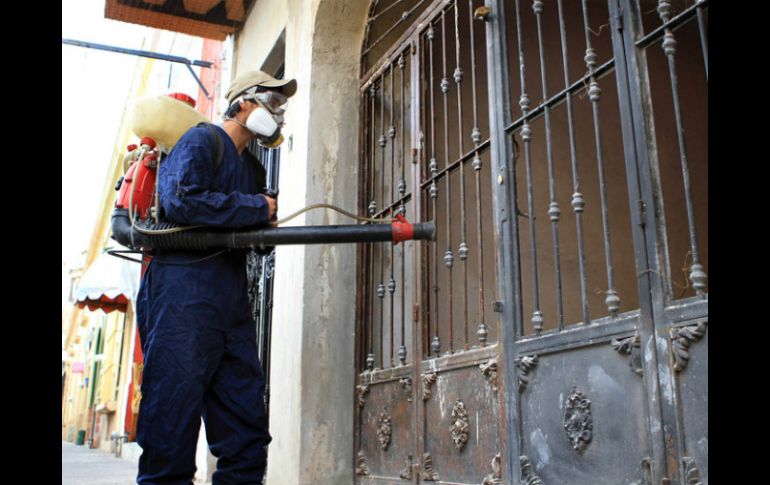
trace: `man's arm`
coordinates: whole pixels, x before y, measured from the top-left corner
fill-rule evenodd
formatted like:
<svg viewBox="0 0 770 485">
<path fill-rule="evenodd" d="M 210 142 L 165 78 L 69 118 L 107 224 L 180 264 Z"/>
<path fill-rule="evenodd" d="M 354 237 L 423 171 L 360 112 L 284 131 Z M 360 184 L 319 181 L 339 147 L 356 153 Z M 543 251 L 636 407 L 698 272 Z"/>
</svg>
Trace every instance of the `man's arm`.
<svg viewBox="0 0 770 485">
<path fill-rule="evenodd" d="M 268 224 L 271 216 L 269 201 L 262 195 L 247 194 L 235 191 L 227 193 L 218 192 L 211 189 L 214 173 L 214 149 L 205 140 L 206 132 L 195 133 L 193 129 L 181 139 L 170 155 L 161 163 L 158 178 L 158 187 L 160 202 L 169 221 L 186 225 L 203 225 L 225 227 L 241 227 Z"/>
</svg>

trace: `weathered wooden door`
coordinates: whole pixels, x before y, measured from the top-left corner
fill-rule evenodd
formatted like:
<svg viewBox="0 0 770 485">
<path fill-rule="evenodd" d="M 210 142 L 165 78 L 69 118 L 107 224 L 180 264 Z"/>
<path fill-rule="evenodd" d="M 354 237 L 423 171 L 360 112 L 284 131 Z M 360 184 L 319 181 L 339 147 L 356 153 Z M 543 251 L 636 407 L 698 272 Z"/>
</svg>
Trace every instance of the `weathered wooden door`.
<svg viewBox="0 0 770 485">
<path fill-rule="evenodd" d="M 437 227 L 437 241 L 390 246 L 372 244 L 360 250 L 357 327 L 359 358 L 356 473 L 359 483 L 446 483 L 607 484 L 707 483 L 707 293 L 705 271 L 707 264 L 707 155 L 702 140 L 707 139 L 707 3 L 626 0 L 444 1 L 373 1 L 362 56 L 360 209 L 375 217 L 393 217 L 402 212 L 412 220 L 433 220 Z"/>
</svg>

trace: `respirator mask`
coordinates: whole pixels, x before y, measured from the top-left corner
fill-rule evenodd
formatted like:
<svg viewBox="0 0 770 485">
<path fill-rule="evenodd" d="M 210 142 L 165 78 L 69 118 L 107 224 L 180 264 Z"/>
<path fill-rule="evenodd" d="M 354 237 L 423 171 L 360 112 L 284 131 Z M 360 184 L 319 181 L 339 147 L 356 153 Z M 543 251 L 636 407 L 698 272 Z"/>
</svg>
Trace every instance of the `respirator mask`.
<svg viewBox="0 0 770 485">
<path fill-rule="evenodd" d="M 273 91 L 256 92 L 256 87 L 247 91 L 243 96 L 244 100 L 252 100 L 258 104 L 261 109 L 256 109 L 251 112 L 245 123 L 247 129 L 256 135 L 259 144 L 266 148 L 276 148 L 283 142 L 284 138 L 280 131 L 284 123 L 284 119 L 283 115 L 285 111 L 284 105 L 287 103 L 287 97 L 277 92 Z"/>
</svg>

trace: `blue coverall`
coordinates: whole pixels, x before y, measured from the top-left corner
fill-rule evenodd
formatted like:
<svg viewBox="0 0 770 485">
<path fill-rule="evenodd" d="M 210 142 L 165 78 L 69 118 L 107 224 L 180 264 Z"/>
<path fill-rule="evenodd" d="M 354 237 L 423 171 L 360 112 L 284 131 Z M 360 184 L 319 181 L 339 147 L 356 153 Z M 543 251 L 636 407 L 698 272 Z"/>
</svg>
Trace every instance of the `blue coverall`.
<svg viewBox="0 0 770 485">
<path fill-rule="evenodd" d="M 213 484 L 261 484 L 266 464 L 266 447 L 271 439 L 263 400 L 265 380 L 257 354 L 256 326 L 250 311 L 247 289 L 246 254 L 245 250 L 230 250 L 206 260 L 194 262 L 213 253 L 166 251 L 157 251 L 142 279 L 137 299 L 137 316 L 144 359 L 137 441 L 142 448 L 137 484 L 191 484 L 195 471 L 195 454 L 201 415 L 205 421 L 207 438 L 211 452 L 218 458 L 217 470 L 213 476 Z M 225 147 L 221 165 L 215 170 L 216 144 L 212 135 L 205 127 L 196 127 L 186 132 L 159 168 L 158 191 L 165 220 L 184 225 L 200 225 L 234 228 L 262 225 L 268 222 L 268 207 L 265 198 L 256 195 L 262 188 L 257 160 L 245 150 L 240 156 L 232 140 L 220 127 L 216 127 Z"/>
</svg>

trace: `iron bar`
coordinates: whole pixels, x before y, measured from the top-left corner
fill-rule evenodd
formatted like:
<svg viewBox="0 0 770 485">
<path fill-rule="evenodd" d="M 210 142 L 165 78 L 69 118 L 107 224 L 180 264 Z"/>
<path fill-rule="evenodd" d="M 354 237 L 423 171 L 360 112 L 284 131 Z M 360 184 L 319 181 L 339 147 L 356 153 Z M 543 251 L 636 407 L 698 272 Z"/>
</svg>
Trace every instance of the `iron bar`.
<svg viewBox="0 0 770 485">
<path fill-rule="evenodd" d="M 472 73 L 472 88 L 473 110 L 473 128 L 471 138 L 475 146 L 478 146 L 481 136 L 478 126 L 477 94 L 476 87 L 476 70 L 474 25 L 473 10 L 473 0 L 469 0 L 469 13 L 471 57 Z"/>
<path fill-rule="evenodd" d="M 404 45 L 411 45 L 413 36 L 424 34 L 424 31 L 439 10 L 446 7 L 448 0 L 429 0 L 429 3 L 423 10 L 405 29 L 398 38 L 393 41 L 376 62 L 366 71 L 362 73 L 359 84 L 359 89 L 363 92 L 372 81 L 372 79 L 380 74 L 389 63 L 393 62 L 397 59 L 399 51 L 403 49 Z M 362 61 L 366 57 L 362 55 Z M 362 64 L 362 69 L 366 68 Z"/>
<path fill-rule="evenodd" d="M 366 49 L 362 52 L 362 56 L 364 56 L 372 49 L 383 39 L 386 37 L 394 30 L 403 22 L 408 19 L 411 15 L 425 0 L 419 0 L 412 8 L 402 14 L 400 18 L 382 35 L 375 41 L 371 44 L 368 45 Z"/>
<path fill-rule="evenodd" d="M 531 139 L 531 129 L 526 120 L 522 127 L 521 134 L 525 149 L 525 161 L 527 177 L 527 189 L 528 213 L 530 240 L 532 255 L 533 311 L 531 320 L 535 333 L 539 335 L 542 331 L 543 325 L 543 317 L 540 309 L 537 258 L 537 253 L 533 196 L 533 190 L 530 149 Z M 519 63 L 521 92 L 519 104 L 525 119 L 529 110 L 530 100 L 526 92 L 524 57 L 524 51 L 521 33 L 521 18 L 519 0 L 515 1 L 518 44 L 519 48 Z"/>
<path fill-rule="evenodd" d="M 476 334 L 481 346 L 485 346 L 488 334 L 485 323 L 484 314 L 484 289 L 483 266 L 483 243 L 481 215 L 481 191 L 480 172 L 482 164 L 479 154 L 481 149 L 489 144 L 489 138 L 481 145 L 481 133 L 478 127 L 477 98 L 476 85 L 475 39 L 473 11 L 473 0 L 469 0 L 469 13 L 472 79 L 473 117 L 473 127 L 470 140 L 474 143 L 472 167 L 475 173 L 477 225 L 477 243 L 479 283 L 479 323 Z M 461 160 L 466 159 L 462 156 Z M 468 338 L 466 334 L 466 343 Z"/>
<path fill-rule="evenodd" d="M 447 250 L 444 256 L 444 262 L 448 271 L 448 294 L 449 308 L 448 312 L 449 342 L 449 353 L 453 353 L 453 288 L 452 271 L 454 260 L 452 245 L 451 223 L 452 219 L 451 214 L 451 174 L 447 173 L 446 180 L 446 192 L 445 196 L 446 202 L 447 234 Z M 447 75 L 446 36 L 445 10 L 442 10 L 441 17 L 443 74 L 440 87 L 442 92 L 443 108 L 444 146 L 445 167 L 449 166 L 448 101 L 448 95 L 450 84 Z"/>
<path fill-rule="evenodd" d="M 406 217 L 406 207 L 403 201 L 406 194 L 405 167 L 405 154 L 404 150 L 406 142 L 405 137 L 404 99 L 405 97 L 405 59 L 402 51 L 398 63 L 400 69 L 401 77 L 400 116 L 401 138 L 401 154 L 400 158 L 401 170 L 401 179 L 399 183 L 399 198 L 402 202 L 400 206 L 401 213 Z M 402 244 L 400 252 L 401 258 L 401 289 L 400 293 L 401 299 L 401 344 L 398 352 L 399 360 L 402 366 L 406 364 L 407 350 L 405 344 L 405 293 L 406 289 L 405 280 L 405 244 Z"/>
<path fill-rule="evenodd" d="M 507 134 L 517 131 L 523 124 L 534 121 L 543 113 L 546 106 L 554 108 L 558 106 L 561 102 L 565 102 L 567 97 L 585 88 L 590 79 L 590 74 L 574 82 L 566 89 L 553 96 L 549 99 L 543 102 L 533 109 L 529 110 L 527 113 L 511 123 L 504 129 Z M 606 62 L 594 70 L 594 78 L 598 80 L 611 73 L 614 66 L 614 59 Z"/>
<path fill-rule="evenodd" d="M 368 46 L 372 22 L 367 22 L 365 26 L 364 39 L 362 49 Z M 380 0 L 372 0 L 369 6 L 367 14 L 367 18 L 371 18 Z M 362 52 L 361 57 L 361 70 L 363 70 L 365 64 L 364 59 L 367 57 Z M 363 72 L 360 73 L 363 74 Z"/>
<path fill-rule="evenodd" d="M 550 201 L 548 212 L 551 223 L 554 252 L 555 279 L 557 295 L 557 320 L 559 330 L 563 330 L 563 301 L 559 244 L 558 224 L 561 212 L 556 199 L 556 191 L 553 164 L 550 107 L 546 106 L 544 110 L 547 160 L 547 165 L 549 177 L 549 185 Z M 534 0 L 533 7 L 536 17 L 542 86 L 542 97 L 547 99 L 547 84 L 545 68 L 544 50 L 542 34 L 542 14 L 544 6 L 542 0 Z"/>
<path fill-rule="evenodd" d="M 375 113 L 375 104 L 376 88 L 373 82 L 369 90 L 371 101 L 371 110 L 369 114 L 371 118 L 371 139 L 370 146 L 371 150 L 370 161 L 371 170 L 370 175 L 371 185 L 369 193 L 371 201 L 368 207 L 370 218 L 376 212 L 375 193 L 375 181 L 376 177 L 375 156 L 375 122 L 376 118 Z M 367 356 L 367 369 L 373 370 L 375 361 L 373 350 L 374 318 L 374 299 L 372 298 L 369 307 L 369 320 L 370 324 L 369 339 L 369 352 Z M 369 268 L 367 282 L 372 290 L 372 297 L 374 294 L 374 244 L 369 244 Z"/>
<path fill-rule="evenodd" d="M 446 167 L 440 170 L 435 170 L 434 175 L 420 183 L 421 188 L 426 188 L 434 182 L 436 182 L 465 162 L 475 157 L 479 152 L 484 151 L 488 148 L 491 140 L 487 139 L 474 147 L 473 149 L 462 155 L 462 157 L 454 161 Z"/>
<path fill-rule="evenodd" d="M 461 242 L 459 246 L 458 252 L 460 259 L 463 263 L 463 316 L 464 338 L 463 350 L 468 350 L 469 346 L 468 331 L 468 300 L 467 296 L 468 290 L 467 261 L 468 254 L 467 237 L 467 227 L 465 179 L 465 167 L 464 164 L 460 166 L 461 231 Z M 458 151 L 461 157 L 463 152 L 463 118 L 462 95 L 462 78 L 463 74 L 460 64 L 459 8 L 459 0 L 456 0 L 454 5 L 455 19 L 455 52 L 456 68 L 454 73 L 454 77 L 457 87 L 458 125 Z"/>
<path fill-rule="evenodd" d="M 395 139 L 396 131 L 393 120 L 395 100 L 394 89 L 394 66 L 391 64 L 390 75 L 390 125 L 388 135 L 390 139 L 391 155 L 391 206 L 396 198 L 394 192 L 395 185 L 394 182 L 395 158 Z M 396 287 L 396 283 L 393 270 L 394 264 L 394 245 L 390 245 L 390 258 L 389 262 L 390 272 L 390 278 L 388 284 L 388 289 L 390 297 L 390 366 L 394 367 L 394 294 Z M 390 215 L 393 216 L 392 210 Z"/>
<path fill-rule="evenodd" d="M 404 204 L 409 202 L 412 198 L 410 194 L 408 194 L 402 198 L 396 200 L 391 204 L 387 206 L 382 208 L 382 210 L 372 214 L 370 217 L 373 218 L 384 218 L 387 214 L 396 212 L 397 214 L 399 208 Z"/>
<path fill-rule="evenodd" d="M 673 32 L 679 29 L 695 16 L 697 15 L 698 10 L 708 6 L 709 0 L 702 0 L 687 8 L 677 15 L 664 23 L 635 42 L 638 48 L 646 48 L 655 42 L 665 34 L 665 30 L 669 29 Z"/>
<path fill-rule="evenodd" d="M 381 78 L 381 83 L 382 93 L 380 97 L 380 116 L 381 132 L 379 140 L 379 145 L 382 150 L 380 173 L 380 194 L 382 207 L 386 205 L 385 186 L 385 166 L 387 139 L 385 136 L 385 116 L 384 112 L 386 83 L 384 71 Z M 384 283 L 385 261 L 385 251 L 381 244 L 379 247 L 380 259 L 380 275 L 377 293 L 380 300 L 380 368 L 384 368 L 384 357 L 385 353 L 384 330 L 385 325 L 384 318 L 384 307 L 385 287 Z"/>
<path fill-rule="evenodd" d="M 700 263 L 693 205 L 683 123 L 678 88 L 678 80 L 675 67 L 676 41 L 670 29 L 666 29 L 662 46 L 667 57 L 673 98 L 677 135 L 685 196 L 685 201 L 688 219 L 688 225 L 690 240 L 690 248 L 692 256 L 692 263 L 689 276 L 698 296 L 703 296 L 706 285 L 706 276 L 703 267 Z M 669 21 L 671 4 L 667 1 L 659 0 L 658 5 L 659 16 L 665 24 Z"/>
<path fill-rule="evenodd" d="M 590 80 L 588 92 L 592 107 L 599 181 L 600 187 L 600 196 L 607 275 L 608 287 L 605 300 L 609 313 L 613 316 L 617 316 L 620 304 L 620 298 L 614 288 L 614 275 L 612 263 L 612 256 L 610 239 L 610 229 L 608 217 L 608 212 L 602 143 L 599 118 L 599 109 L 598 105 L 601 95 L 601 91 L 593 73 L 598 57 L 591 45 L 589 30 L 587 0 L 582 0 L 583 16 L 586 44 L 585 62 L 589 70 Z"/>
<path fill-rule="evenodd" d="M 435 105 L 433 93 L 434 80 L 433 69 L 434 64 L 433 47 L 433 41 L 435 34 L 432 23 L 427 32 L 428 45 L 429 49 L 429 84 L 431 115 L 431 156 L 429 167 L 433 175 L 434 180 L 430 188 L 430 194 L 432 201 L 433 217 L 437 218 L 437 206 L 438 188 L 435 181 L 435 177 L 437 170 L 437 163 L 435 155 Z M 432 264 L 433 280 L 432 278 L 434 296 L 433 300 L 434 312 L 431 320 L 435 319 L 434 326 L 434 334 L 430 349 L 437 357 L 440 352 L 440 340 L 438 334 L 438 291 L 437 262 L 438 258 L 437 251 L 437 242 L 432 244 Z"/>
<path fill-rule="evenodd" d="M 367 275 L 368 263 L 368 244 L 360 246 L 357 256 L 357 262 L 356 266 L 357 272 L 356 284 L 358 289 L 356 299 L 356 315 L 357 325 L 356 336 L 358 340 L 356 347 L 356 371 L 366 372 L 366 361 L 368 337 L 367 327 L 368 291 Z M 361 151 L 364 157 L 360 173 L 359 184 L 364 182 L 368 173 L 368 162 L 365 157 L 367 149 L 366 145 L 368 134 L 366 128 L 368 124 L 368 100 L 362 99 L 362 119 L 360 137 L 363 146 Z M 359 212 L 365 212 L 365 191 L 359 194 Z"/>
<path fill-rule="evenodd" d="M 576 145 L 576 137 L 574 123 L 573 109 L 571 96 L 566 96 L 566 101 L 570 147 L 573 184 L 572 205 L 575 214 L 577 235 L 579 270 L 582 312 L 584 325 L 590 321 L 587 293 L 587 280 L 585 266 L 585 251 L 582 218 L 585 203 L 580 189 Z M 559 18 L 565 88 L 569 86 L 569 75 L 566 34 L 562 4 L 562 0 L 557 0 Z"/>
<path fill-rule="evenodd" d="M 705 30 L 705 21 L 703 17 L 703 9 L 701 5 L 706 2 L 699 1 L 697 7 L 697 12 L 699 31 L 700 38 L 701 42 L 702 54 L 703 55 L 706 78 L 708 82 L 708 53 L 707 36 Z"/>
<path fill-rule="evenodd" d="M 395 0 L 391 5 L 387 7 L 377 14 L 373 16 L 371 16 L 367 19 L 367 23 L 371 23 L 375 21 L 377 18 L 391 10 L 394 7 L 403 1 L 404 0 Z"/>
</svg>

